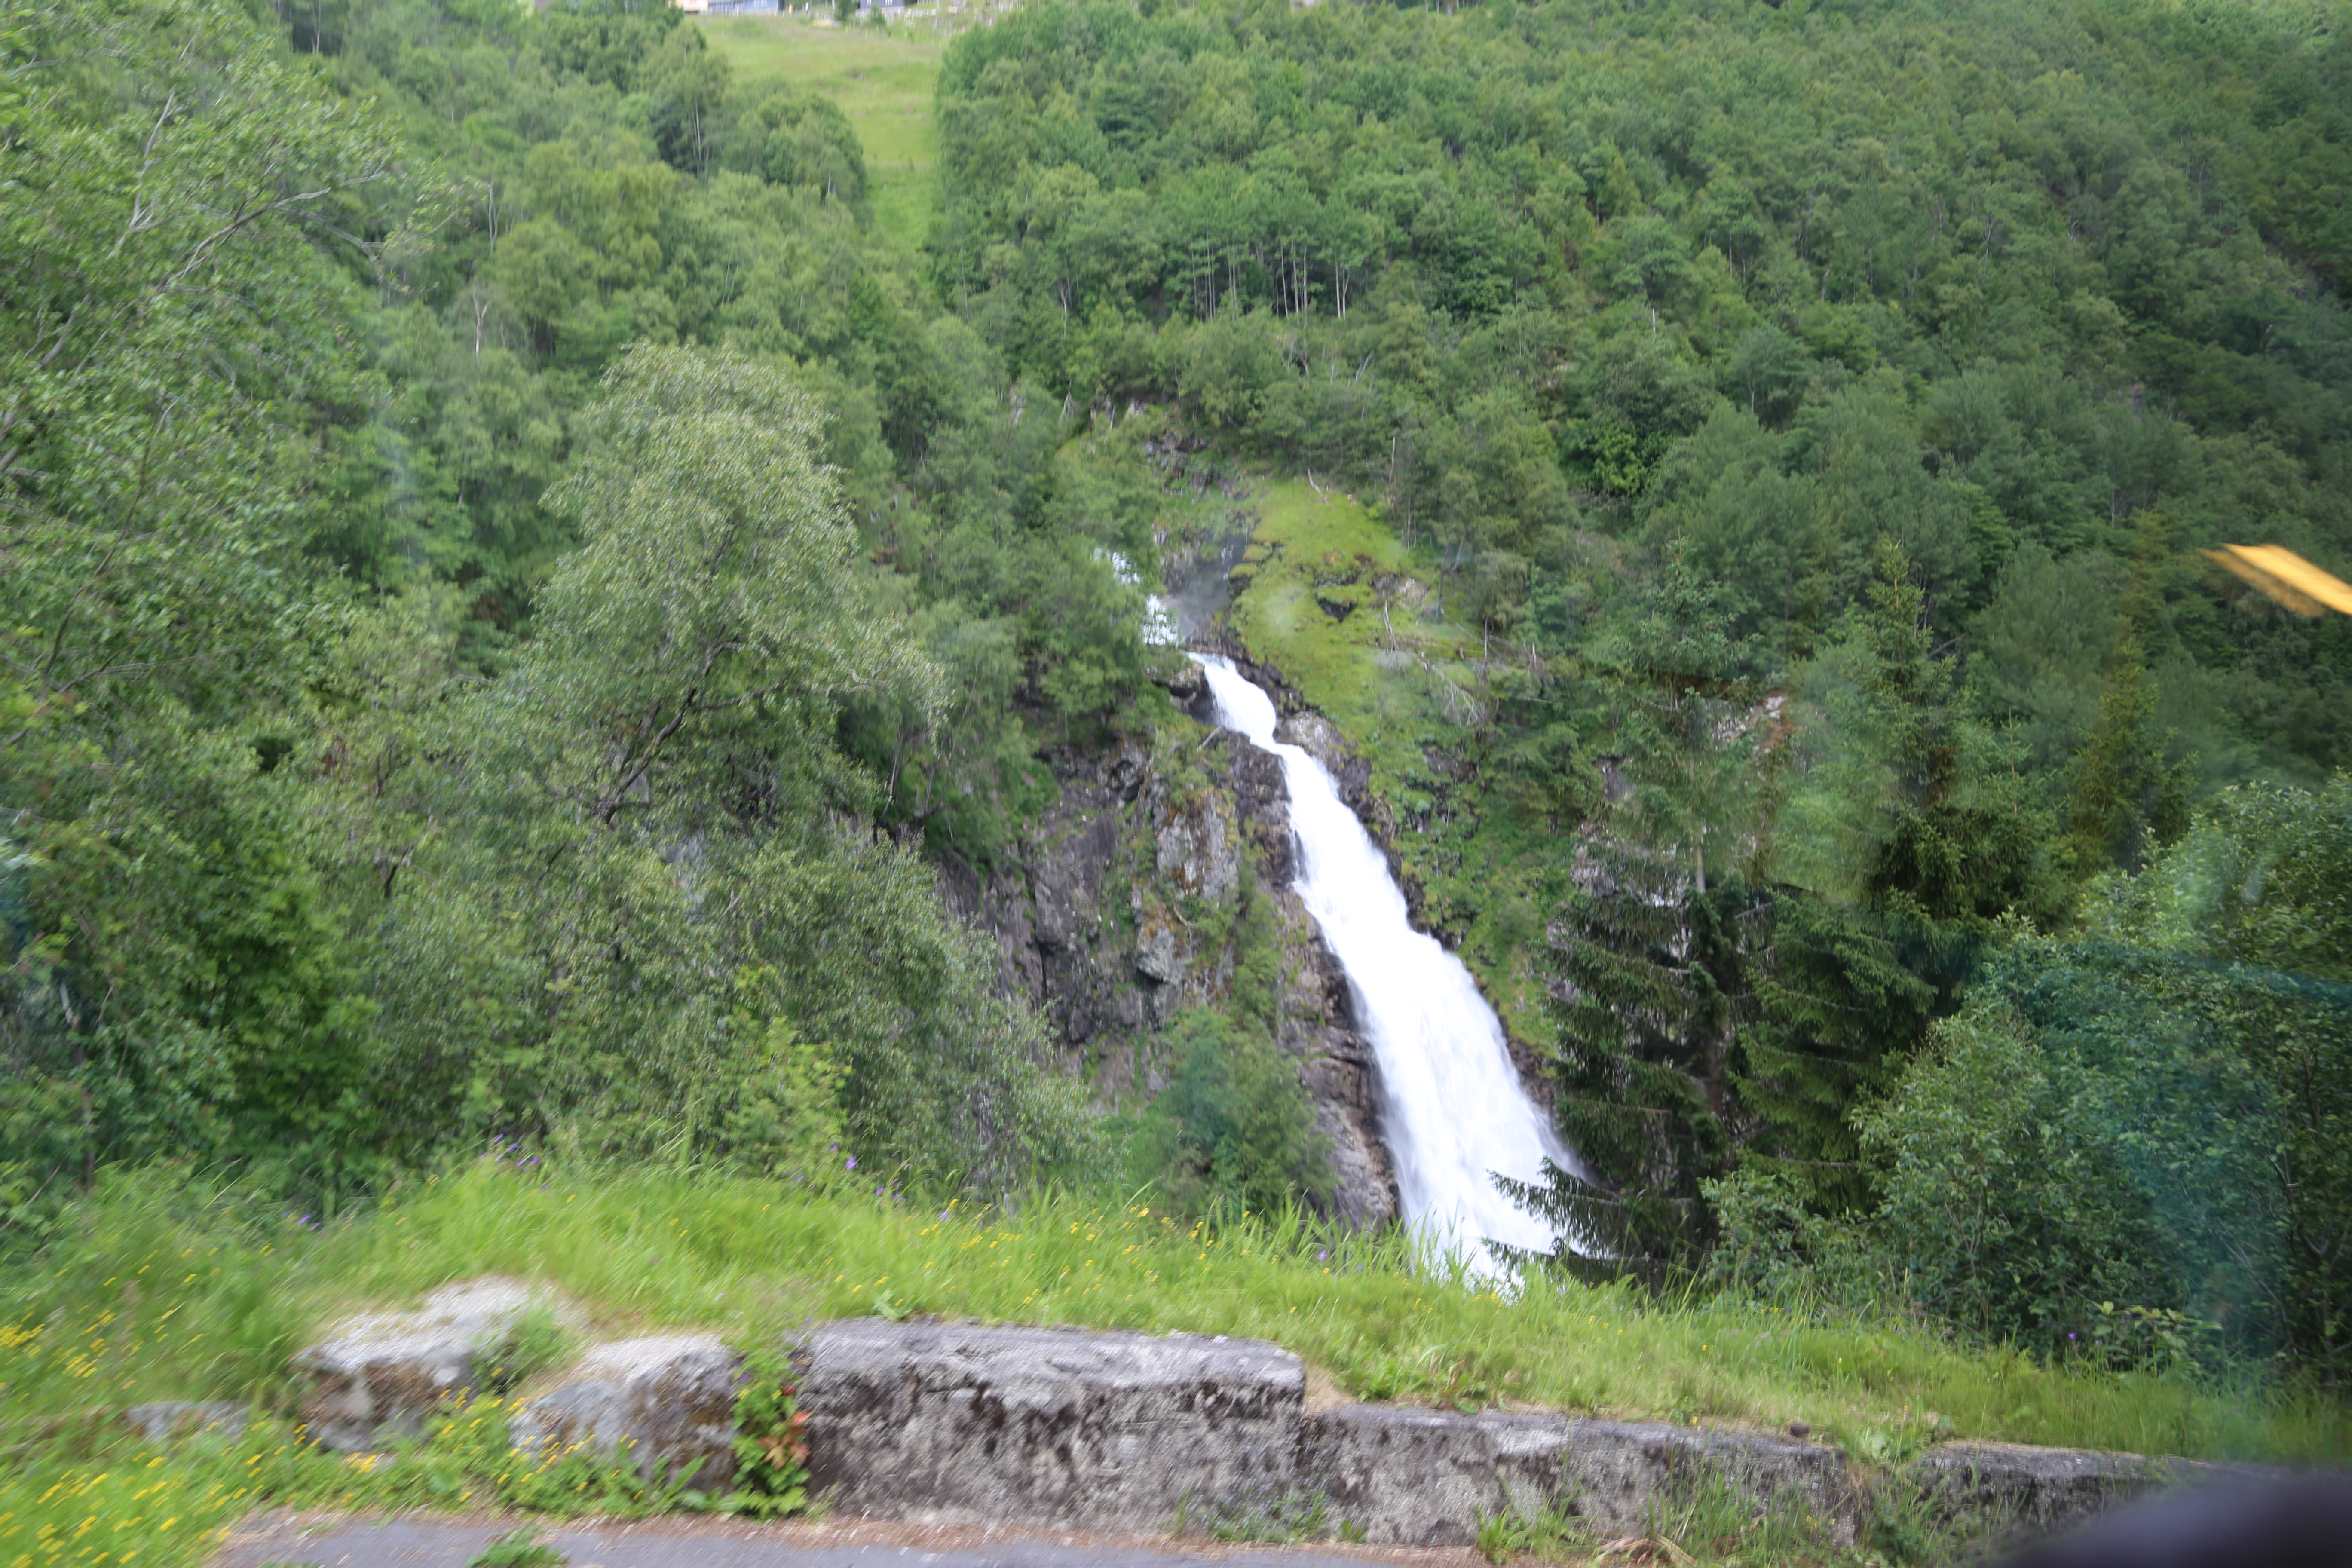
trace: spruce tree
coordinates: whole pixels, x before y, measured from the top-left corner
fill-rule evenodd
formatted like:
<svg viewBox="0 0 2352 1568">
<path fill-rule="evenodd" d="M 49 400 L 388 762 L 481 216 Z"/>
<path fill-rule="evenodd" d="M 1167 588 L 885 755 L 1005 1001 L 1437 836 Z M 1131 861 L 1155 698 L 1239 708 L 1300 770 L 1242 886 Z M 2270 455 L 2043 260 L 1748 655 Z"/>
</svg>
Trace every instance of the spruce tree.
<svg viewBox="0 0 2352 1568">
<path fill-rule="evenodd" d="M 1562 1236 L 1557 1258 L 1583 1274 L 1632 1274 L 1655 1282 L 1697 1260 L 1712 1237 L 1699 1183 L 1720 1173 L 1745 1132 L 1730 1075 L 1734 1038 L 1752 1015 L 1751 955 L 1769 907 L 1750 887 L 1743 868 L 1754 851 L 1769 717 L 1752 683 L 1738 678 L 1743 651 L 1726 637 L 1715 590 L 1675 561 L 1629 622 L 1596 641 L 1592 655 L 1612 689 L 1607 801 L 1579 848 L 1573 891 L 1552 927 L 1554 1006 L 1561 1037 L 1556 1123 L 1583 1170 L 1549 1169 L 1541 1185 L 1497 1178 L 1504 1191 Z"/>
<path fill-rule="evenodd" d="M 2171 525 L 2163 513 L 2144 512 L 2138 523 L 2131 576 L 2104 679 L 2096 718 L 2077 763 L 2063 855 L 2068 868 L 2083 882 L 2111 867 L 2136 868 L 2147 851 L 2178 838 L 2188 826 L 2191 759 L 2165 760 L 2172 736 L 2152 729 L 2157 693 L 2144 658 L 2143 638 L 2158 610 L 2158 577 L 2170 551 Z"/>
<path fill-rule="evenodd" d="M 1662 1279 L 1696 1264 L 1715 1235 L 1703 1184 L 1746 1163 L 1782 1173 L 1817 1210 L 1848 1212 L 1869 1200 L 1852 1111 L 1894 1080 L 1936 1016 L 1948 1010 L 1993 921 L 2011 909 L 2047 917 L 2058 907 L 2044 850 L 2050 831 L 2004 742 L 1978 717 L 1957 657 L 1934 644 L 1925 597 L 1898 547 L 1883 542 L 1868 597 L 1783 694 L 1728 678 L 1742 651 L 1717 631 L 1710 593 L 1672 568 L 1636 620 L 1597 650 L 1619 694 L 1610 797 L 1579 848 L 1575 889 L 1552 926 L 1554 1005 L 1561 1037 L 1557 1125 L 1582 1167 L 1504 1189 L 1561 1232 L 1560 1259 L 1582 1274 Z"/>
<path fill-rule="evenodd" d="M 1758 950 L 1756 1020 L 1739 1037 L 1733 1073 L 1739 1100 L 1756 1121 L 1756 1139 L 1741 1160 L 1786 1176 L 1811 1205 L 1830 1214 L 1860 1207 L 1869 1197 L 1851 1112 L 1893 1082 L 1935 1016 L 1949 1009 L 1993 921 L 2011 909 L 2046 917 L 2056 911 L 2043 851 L 2050 829 L 2003 742 L 1978 716 L 1956 656 L 1935 647 L 1926 599 L 1898 546 L 1881 542 L 1873 587 L 1802 680 L 1771 860 L 1775 893 L 1771 940 Z"/>
</svg>

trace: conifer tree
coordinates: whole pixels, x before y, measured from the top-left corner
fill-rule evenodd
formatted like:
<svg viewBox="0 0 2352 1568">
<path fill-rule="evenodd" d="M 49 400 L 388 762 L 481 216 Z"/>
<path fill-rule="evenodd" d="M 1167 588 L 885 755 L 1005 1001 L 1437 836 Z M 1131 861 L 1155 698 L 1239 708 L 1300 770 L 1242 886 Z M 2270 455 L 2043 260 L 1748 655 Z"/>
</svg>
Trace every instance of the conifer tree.
<svg viewBox="0 0 2352 1568">
<path fill-rule="evenodd" d="M 1549 1168 L 1542 1186 L 1497 1178 L 1506 1194 L 1551 1224 L 1563 1239 L 1556 1257 L 1581 1272 L 1658 1279 L 1696 1261 L 1712 1234 L 1698 1184 L 1719 1172 L 1744 1134 L 1730 1073 L 1733 1039 L 1752 1015 L 1751 954 L 1769 908 L 1742 872 L 1756 842 L 1753 813 L 1762 795 L 1758 692 L 1735 676 L 1739 651 L 1724 634 L 1715 589 L 1676 561 L 1630 624 L 1594 648 L 1622 696 L 1613 716 L 1609 802 L 1580 848 L 1574 891 L 1552 929 L 1557 1015 L 1561 1040 L 1557 1126 L 1584 1170 Z"/>
<path fill-rule="evenodd" d="M 1772 941 L 1759 952 L 1756 1023 L 1740 1036 L 1734 1074 L 1740 1100 L 1756 1120 L 1759 1136 L 1742 1160 L 1788 1177 L 1811 1205 L 1834 1214 L 1868 1200 L 1851 1111 L 1893 1081 L 1937 1013 L 1948 1010 L 1990 923 L 2010 909 L 2045 917 L 2053 911 L 2042 849 L 2048 829 L 2005 745 L 1977 715 L 1956 657 L 1935 647 L 1926 599 L 1898 546 L 1881 541 L 1871 590 L 1800 684 L 1796 738 L 1788 750 L 1786 799 L 1774 832 Z"/>
<path fill-rule="evenodd" d="M 2083 881 L 2114 865 L 2134 869 L 2147 850 L 2178 838 L 2189 825 L 2189 759 L 2164 760 L 2170 734 L 2158 735 L 2151 727 L 2157 695 L 2145 658 L 2143 638 L 2156 609 L 2158 574 L 2169 550 L 2171 525 L 2163 514 L 2150 510 L 2139 520 L 2130 581 L 2105 676 L 2095 721 L 2078 761 L 2063 853 L 2068 868 Z"/>
<path fill-rule="evenodd" d="M 1956 657 L 1935 647 L 1925 595 L 1897 545 L 1881 542 L 1873 589 L 1822 652 L 1779 698 L 1721 677 L 1739 654 L 1706 612 L 1712 596 L 1675 567 L 1647 611 L 1613 646 L 1613 677 L 1637 696 L 1618 717 L 1623 781 L 1580 850 L 1577 889 L 1554 926 L 1556 1010 L 1562 1040 L 1558 1127 L 1583 1167 L 1505 1188 L 1572 1242 L 1559 1257 L 1583 1273 L 1661 1279 L 1695 1263 L 1714 1237 L 1703 1184 L 1746 1163 L 1787 1176 L 1809 1205 L 1832 1214 L 1861 1207 L 1870 1197 L 1851 1113 L 1894 1079 L 1957 991 L 1990 922 L 2011 909 L 2047 916 L 2056 906 L 2043 853 L 2049 827 L 2003 742 L 1977 715 Z"/>
</svg>

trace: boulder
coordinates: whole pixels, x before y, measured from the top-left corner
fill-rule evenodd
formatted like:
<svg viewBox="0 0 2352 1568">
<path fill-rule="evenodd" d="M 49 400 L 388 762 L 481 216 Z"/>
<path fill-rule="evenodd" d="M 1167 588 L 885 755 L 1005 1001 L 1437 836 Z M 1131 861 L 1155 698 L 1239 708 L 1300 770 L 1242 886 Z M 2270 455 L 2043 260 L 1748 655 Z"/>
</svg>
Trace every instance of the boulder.
<svg viewBox="0 0 2352 1568">
<path fill-rule="evenodd" d="M 396 1439 L 421 1436 L 426 1414 L 446 1398 L 478 1392 L 486 1384 L 487 1372 L 527 1313 L 548 1304 L 541 1295 L 518 1280 L 488 1277 L 436 1289 L 415 1312 L 364 1314 L 340 1324 L 331 1339 L 299 1352 L 294 1366 L 311 1379 L 312 1389 L 300 1412 L 313 1443 L 339 1452 L 369 1452 Z"/>
<path fill-rule="evenodd" d="M 215 1436 L 232 1443 L 241 1438 L 247 1427 L 247 1405 L 231 1401 L 191 1402 L 149 1402 L 130 1406 L 122 1412 L 122 1422 L 152 1444 L 195 1436 Z"/>
<path fill-rule="evenodd" d="M 802 1352 L 801 1407 L 810 1413 L 812 1489 L 842 1513 L 929 1523 L 1029 1523 L 1132 1532 L 1161 1531 L 1181 1515 L 1207 1519 L 1240 1500 L 1286 1491 L 1295 1480 L 1305 1375 L 1299 1358 L 1267 1342 L 1223 1338 L 853 1320 L 821 1326 Z"/>
<path fill-rule="evenodd" d="M 742 1357 L 714 1334 L 680 1333 L 605 1343 L 592 1350 L 556 1390 L 529 1402 L 511 1423 L 510 1440 L 515 1447 L 547 1456 L 564 1448 L 583 1445 L 606 1458 L 625 1451 L 649 1480 L 676 1478 L 695 1465 L 690 1484 L 697 1490 L 723 1491 L 735 1478 L 733 1402 L 741 1380 Z"/>
</svg>

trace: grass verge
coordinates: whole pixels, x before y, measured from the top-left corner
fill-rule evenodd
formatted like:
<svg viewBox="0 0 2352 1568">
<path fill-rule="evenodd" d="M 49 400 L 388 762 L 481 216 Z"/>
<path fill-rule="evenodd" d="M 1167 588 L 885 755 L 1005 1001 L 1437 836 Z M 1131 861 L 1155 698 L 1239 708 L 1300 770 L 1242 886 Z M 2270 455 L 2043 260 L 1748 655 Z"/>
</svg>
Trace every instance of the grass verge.
<svg viewBox="0 0 2352 1568">
<path fill-rule="evenodd" d="M 823 1193 L 772 1183 L 655 1171 L 599 1174 L 486 1159 L 446 1176 L 410 1184 L 369 1215 L 321 1225 L 148 1176 L 119 1178 L 79 1208 L 45 1253 L 0 1279 L 1 1563 L 180 1561 L 164 1548 L 265 1501 L 357 1507 L 423 1483 L 419 1466 L 376 1478 L 294 1445 L 287 1357 L 315 1330 L 360 1303 L 403 1302 L 451 1279 L 499 1271 L 553 1285 L 582 1305 L 602 1335 L 695 1324 L 753 1343 L 826 1317 L 916 1314 L 1260 1336 L 1294 1349 L 1357 1396 L 1473 1405 L 1504 1402 L 1622 1416 L 1777 1426 L 1799 1417 L 1870 1463 L 1894 1465 L 1941 1436 L 1969 1436 L 2211 1458 L 2340 1461 L 2348 1434 L 2342 1408 L 2263 1391 L 2044 1365 L 2016 1351 L 1967 1349 L 1901 1324 L 1818 1319 L 1724 1298 L 1660 1306 L 1633 1291 L 1538 1279 L 1512 1299 L 1455 1268 L 1434 1266 L 1396 1239 L 1321 1237 L 1294 1215 L 1208 1227 L 1066 1194 L 1037 1197 L 1016 1215 L 922 1208 L 867 1189 Z M 100 1414 L 136 1400 L 236 1398 L 259 1413 L 255 1436 L 231 1448 L 146 1449 Z M 100 1542 L 146 1531 L 146 1555 L 26 1554 L 37 1538 Z"/>
</svg>

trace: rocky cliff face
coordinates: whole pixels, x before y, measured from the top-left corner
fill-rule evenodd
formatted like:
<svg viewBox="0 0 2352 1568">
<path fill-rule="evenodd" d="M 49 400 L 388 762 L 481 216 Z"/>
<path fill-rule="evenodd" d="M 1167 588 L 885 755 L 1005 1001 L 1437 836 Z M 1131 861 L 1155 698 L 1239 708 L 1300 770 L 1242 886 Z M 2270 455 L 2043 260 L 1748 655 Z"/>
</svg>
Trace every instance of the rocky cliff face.
<svg viewBox="0 0 2352 1568">
<path fill-rule="evenodd" d="M 1282 952 L 1279 1045 L 1297 1063 L 1335 1175 L 1330 1215 L 1356 1226 L 1377 1226 L 1397 1215 L 1394 1176 L 1378 1131 L 1374 1058 L 1356 1026 L 1347 980 L 1295 894 L 1287 799 L 1277 761 L 1207 721 L 1205 688 L 1189 668 L 1172 693 L 1204 722 L 1198 731 L 1164 731 L 1150 746 L 1131 741 L 1114 753 L 1069 754 L 1054 760 L 1062 796 L 1012 855 L 984 874 L 956 861 L 942 869 L 948 902 L 994 935 L 1000 950 L 999 983 L 1039 1009 L 1068 1062 L 1107 1100 L 1143 1099 L 1165 1087 L 1159 1033 L 1178 1011 L 1229 999 L 1236 958 L 1232 934 L 1245 871 L 1278 910 Z"/>
</svg>

